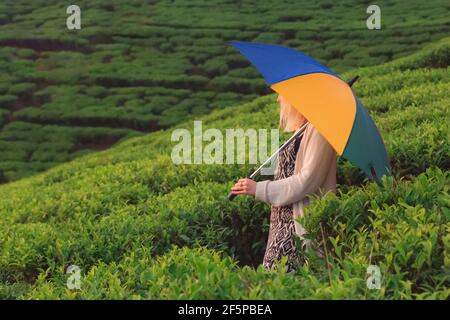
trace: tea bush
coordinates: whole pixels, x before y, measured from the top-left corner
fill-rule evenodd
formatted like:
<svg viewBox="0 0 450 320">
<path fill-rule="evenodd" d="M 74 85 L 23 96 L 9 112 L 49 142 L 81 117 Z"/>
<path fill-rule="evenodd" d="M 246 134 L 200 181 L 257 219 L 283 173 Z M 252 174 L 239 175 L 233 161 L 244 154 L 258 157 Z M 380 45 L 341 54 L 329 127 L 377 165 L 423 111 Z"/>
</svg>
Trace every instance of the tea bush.
<svg viewBox="0 0 450 320">
<path fill-rule="evenodd" d="M 116 142 L 117 128 L 125 132 L 121 137 L 133 136 L 171 126 L 218 109 L 250 101 L 269 92 L 261 77 L 245 58 L 226 44 L 230 40 L 278 43 L 297 48 L 311 55 L 340 73 L 362 66 L 375 65 L 407 55 L 448 35 L 449 27 L 446 1 L 423 2 L 418 0 L 403 2 L 379 1 L 377 5 L 389 7 L 389 15 L 383 16 L 383 23 L 390 27 L 373 32 L 365 27 L 365 3 L 355 4 L 349 0 L 333 3 L 326 1 L 276 4 L 260 2 L 249 4 L 218 1 L 192 1 L 188 3 L 165 1 L 145 3 L 115 0 L 104 6 L 101 0 L 80 1 L 85 28 L 69 33 L 59 25 L 66 16 L 65 8 L 57 1 L 33 1 L 28 3 L 6 0 L 0 6 L 0 11 L 9 13 L 0 17 L 0 142 L 11 142 L 16 150 L 0 160 L 1 183 L 31 175 L 95 150 L 107 148 Z M 387 107 L 428 101 L 440 94 L 430 86 L 396 91 L 394 82 L 406 69 L 445 68 L 448 64 L 448 47 L 441 46 L 439 50 L 424 54 L 404 63 L 391 79 L 385 77 L 369 88 L 385 92 L 374 101 L 371 93 L 367 102 L 372 108 L 387 111 Z M 48 146 L 45 157 L 39 152 L 23 157 L 29 150 L 20 150 L 23 141 L 33 141 L 39 135 L 44 143 L 50 143 L 63 132 L 64 140 L 77 141 L 75 132 L 90 128 L 107 129 L 101 146 L 78 142 L 75 147 L 61 148 Z M 28 132 L 16 133 L 15 122 L 27 122 Z M 414 77 L 415 81 L 430 74 Z"/>
<path fill-rule="evenodd" d="M 380 129 L 390 156 L 394 177 L 385 179 L 383 189 L 365 179 L 359 170 L 346 161 L 338 161 L 338 194 L 314 199 L 302 219 L 316 250 L 301 251 L 309 260 L 294 275 L 283 272 L 283 260 L 274 272 L 267 272 L 260 266 L 267 238 L 269 206 L 241 196 L 231 203 L 226 197 L 229 188 L 237 178 L 245 176 L 255 166 L 247 165 L 174 165 L 171 159 L 172 148 L 171 133 L 176 128 L 193 129 L 192 118 L 173 127 L 138 137 L 128 136 L 128 130 L 115 129 L 113 137 L 118 140 L 127 138 L 109 150 L 85 155 L 35 176 L 0 186 L 0 298 L 9 299 L 91 298 L 128 299 L 214 299 L 448 299 L 450 266 L 449 178 L 448 66 L 442 66 L 449 42 L 447 38 L 415 54 L 380 66 L 359 69 L 342 75 L 346 80 L 356 73 L 362 75 L 354 88 Z M 104 137 L 108 128 L 73 128 L 69 134 L 59 126 L 52 127 L 16 121 L 7 125 L 10 130 L 1 131 L 0 151 L 4 157 L 24 159 L 18 168 L 28 173 L 27 157 L 35 157 L 34 170 L 46 170 L 51 150 L 71 150 L 90 137 Z M 201 118 L 203 129 L 216 128 L 223 132 L 228 128 L 277 128 L 278 108 L 273 94 L 245 103 L 217 110 Z M 79 291 L 66 289 L 67 267 L 74 264 L 82 268 L 82 287 Z M 381 272 L 381 289 L 372 291 L 366 286 L 368 265 L 377 265 Z M 15 178 L 17 162 L 3 161 L 0 179 Z M 97 100 L 106 93 L 98 88 L 94 92 Z M 439 68 L 429 68 L 429 60 L 438 61 Z M 146 93 L 145 89 L 135 89 L 136 98 Z M 115 90 L 116 99 L 123 99 L 120 90 Z M 184 97 L 185 91 L 175 93 L 176 99 Z"/>
<path fill-rule="evenodd" d="M 431 169 L 410 181 L 395 181 L 391 178 L 384 181 L 386 189 L 380 190 L 374 183 L 361 188 L 352 188 L 349 192 L 314 200 L 302 219 L 311 237 L 321 241 L 320 225 L 325 229 L 328 266 L 323 257 L 318 257 L 314 251 L 306 253 L 309 263 L 303 266 L 294 274 L 286 274 L 283 270 L 283 260 L 273 272 L 267 272 L 261 267 L 240 266 L 230 256 L 213 249 L 207 244 L 196 243 L 191 249 L 189 245 L 173 244 L 156 256 L 152 255 L 154 250 L 151 244 L 136 246 L 121 259 L 107 263 L 100 262 L 90 268 L 85 267 L 83 275 L 83 288 L 79 291 L 68 290 L 65 286 L 67 278 L 63 268 L 57 268 L 48 282 L 46 273 L 41 274 L 30 291 L 20 298 L 45 299 L 53 298 L 114 299 L 328 299 L 425 299 L 445 299 L 449 297 L 448 278 L 450 264 L 448 231 L 450 226 L 449 207 L 449 174 L 437 169 Z M 382 275 L 381 290 L 369 290 L 366 286 L 366 268 L 372 264 L 379 266 Z M 203 213 L 209 218 L 214 210 Z M 186 211 L 190 212 L 190 205 L 186 202 Z M 175 225 L 177 220 L 170 220 Z M 199 239 L 206 240 L 199 234 Z"/>
</svg>

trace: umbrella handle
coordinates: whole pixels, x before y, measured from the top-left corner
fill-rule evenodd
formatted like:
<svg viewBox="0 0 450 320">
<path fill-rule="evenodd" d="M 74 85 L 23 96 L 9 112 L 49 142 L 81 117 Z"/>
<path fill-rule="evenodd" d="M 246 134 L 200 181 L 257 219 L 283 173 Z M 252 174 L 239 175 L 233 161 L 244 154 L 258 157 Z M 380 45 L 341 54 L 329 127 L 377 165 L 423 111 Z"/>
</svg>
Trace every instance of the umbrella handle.
<svg viewBox="0 0 450 320">
<path fill-rule="evenodd" d="M 237 195 L 232 193 L 231 191 L 230 191 L 227 197 L 231 202 Z"/>
<path fill-rule="evenodd" d="M 227 197 L 231 202 L 237 195 L 232 193 L 232 191 L 230 191 Z M 249 179 L 251 178 L 251 174 L 249 174 L 245 177 Z"/>
</svg>

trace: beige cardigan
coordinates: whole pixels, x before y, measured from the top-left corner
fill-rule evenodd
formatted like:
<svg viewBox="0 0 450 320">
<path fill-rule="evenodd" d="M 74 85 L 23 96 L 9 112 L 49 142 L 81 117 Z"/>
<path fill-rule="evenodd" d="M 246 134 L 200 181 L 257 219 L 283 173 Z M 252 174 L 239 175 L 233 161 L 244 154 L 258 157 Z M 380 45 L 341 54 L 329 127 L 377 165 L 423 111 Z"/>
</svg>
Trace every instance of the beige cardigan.
<svg viewBox="0 0 450 320">
<path fill-rule="evenodd" d="M 294 174 L 288 178 L 272 181 L 268 180 L 257 182 L 255 197 L 257 201 L 269 203 L 275 206 L 281 206 L 293 204 L 293 209 L 294 219 L 303 216 L 303 207 L 309 203 L 308 195 L 322 195 L 329 191 L 336 193 L 336 163 L 337 155 L 335 151 L 311 123 L 307 124 L 296 158 Z M 295 230 L 297 235 L 302 238 L 302 236 L 305 232 L 304 228 L 295 220 Z"/>
</svg>

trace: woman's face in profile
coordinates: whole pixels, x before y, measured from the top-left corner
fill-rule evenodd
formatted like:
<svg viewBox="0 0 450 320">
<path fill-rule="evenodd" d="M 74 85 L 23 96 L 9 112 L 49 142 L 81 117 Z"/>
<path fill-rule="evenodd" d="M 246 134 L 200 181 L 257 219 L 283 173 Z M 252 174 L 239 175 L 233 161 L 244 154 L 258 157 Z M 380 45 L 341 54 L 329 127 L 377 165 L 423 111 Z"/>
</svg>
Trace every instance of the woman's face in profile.
<svg viewBox="0 0 450 320">
<path fill-rule="evenodd" d="M 279 103 L 280 108 L 286 107 L 284 108 L 289 109 L 294 108 L 291 105 L 282 95 L 278 94 L 277 98 L 277 102 Z M 294 109 L 296 113 L 297 113 L 301 116 L 304 116 L 296 109 Z"/>
<path fill-rule="evenodd" d="M 280 111 L 280 125 L 285 131 L 289 132 L 293 131 L 297 129 L 306 122 L 305 117 L 294 107 L 285 99 L 285 97 L 279 94 L 277 97 L 277 102 L 279 103 Z"/>
</svg>

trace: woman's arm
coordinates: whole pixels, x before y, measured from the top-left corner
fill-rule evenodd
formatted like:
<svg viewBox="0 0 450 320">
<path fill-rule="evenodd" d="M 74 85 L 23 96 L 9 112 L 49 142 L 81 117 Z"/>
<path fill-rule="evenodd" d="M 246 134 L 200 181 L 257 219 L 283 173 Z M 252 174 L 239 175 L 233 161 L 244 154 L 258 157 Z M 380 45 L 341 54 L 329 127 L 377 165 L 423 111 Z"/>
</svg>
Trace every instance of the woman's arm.
<svg viewBox="0 0 450 320">
<path fill-rule="evenodd" d="M 336 153 L 331 146 L 315 128 L 311 133 L 311 137 L 305 152 L 305 157 L 302 169 L 299 173 L 287 178 L 274 181 L 267 180 L 256 183 L 255 199 L 262 202 L 267 202 L 277 206 L 281 206 L 291 204 L 299 201 L 306 197 L 306 195 L 313 193 L 320 187 L 327 175 L 330 167 L 336 159 Z"/>
</svg>

